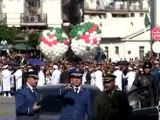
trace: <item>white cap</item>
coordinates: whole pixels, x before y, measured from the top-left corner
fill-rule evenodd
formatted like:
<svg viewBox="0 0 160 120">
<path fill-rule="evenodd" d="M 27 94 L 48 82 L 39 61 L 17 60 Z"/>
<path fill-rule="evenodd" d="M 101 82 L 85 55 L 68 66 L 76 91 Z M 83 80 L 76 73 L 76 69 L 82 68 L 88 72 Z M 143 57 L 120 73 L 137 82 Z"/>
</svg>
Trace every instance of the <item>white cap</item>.
<svg viewBox="0 0 160 120">
<path fill-rule="evenodd" d="M 40 68 L 44 69 L 46 67 L 42 66 Z"/>
<path fill-rule="evenodd" d="M 119 69 L 119 66 L 115 66 L 115 69 Z"/>
<path fill-rule="evenodd" d="M 53 65 L 54 70 L 55 69 L 58 69 L 58 66 L 57 65 Z"/>
<path fill-rule="evenodd" d="M 8 65 L 6 65 L 1 68 L 5 69 L 8 68 Z"/>
<path fill-rule="evenodd" d="M 128 70 L 133 70 L 133 68 L 132 67 L 128 67 Z"/>
</svg>

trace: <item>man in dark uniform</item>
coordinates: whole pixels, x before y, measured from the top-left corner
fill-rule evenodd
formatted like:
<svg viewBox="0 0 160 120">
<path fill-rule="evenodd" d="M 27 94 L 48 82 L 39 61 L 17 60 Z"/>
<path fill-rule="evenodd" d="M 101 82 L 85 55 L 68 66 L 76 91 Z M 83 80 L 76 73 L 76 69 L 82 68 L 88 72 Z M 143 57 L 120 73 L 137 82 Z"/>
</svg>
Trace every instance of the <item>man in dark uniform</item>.
<svg viewBox="0 0 160 120">
<path fill-rule="evenodd" d="M 38 81 L 38 76 L 37 72 L 31 71 L 26 74 L 26 83 L 22 88 L 17 90 L 15 95 L 16 107 L 16 116 L 17 114 L 16 120 L 31 120 L 35 119 L 34 120 L 38 119 L 38 111 L 39 111 L 41 106 L 37 104 L 37 99 L 38 95 L 36 89 L 36 88 Z"/>
<path fill-rule="evenodd" d="M 63 101 L 63 106 L 61 114 L 59 120 L 85 120 L 86 114 L 88 118 L 88 120 L 90 120 L 91 114 L 91 105 L 90 94 L 89 90 L 85 89 L 81 87 L 82 82 L 83 70 L 77 67 L 76 67 L 72 69 L 71 68 L 70 73 L 71 85 L 62 89 Z"/>
<path fill-rule="evenodd" d="M 147 107 L 154 106 L 158 104 L 158 85 L 156 79 L 151 73 L 152 65 L 150 61 L 145 61 L 143 65 L 143 74 L 139 74 L 136 78 L 133 84 L 133 86 L 134 86 L 140 90 L 136 92 L 138 92 L 138 93 L 141 97 L 139 98 L 141 98 L 140 102 L 141 100 L 141 107 Z"/>
<path fill-rule="evenodd" d="M 101 93 L 96 96 L 94 103 L 94 110 L 92 120 L 128 120 L 131 114 L 131 107 L 129 106 L 129 102 L 127 97 L 125 93 L 117 89 L 116 85 L 115 84 L 115 80 L 116 76 L 112 74 L 104 74 L 103 77 L 104 89 Z"/>
</svg>

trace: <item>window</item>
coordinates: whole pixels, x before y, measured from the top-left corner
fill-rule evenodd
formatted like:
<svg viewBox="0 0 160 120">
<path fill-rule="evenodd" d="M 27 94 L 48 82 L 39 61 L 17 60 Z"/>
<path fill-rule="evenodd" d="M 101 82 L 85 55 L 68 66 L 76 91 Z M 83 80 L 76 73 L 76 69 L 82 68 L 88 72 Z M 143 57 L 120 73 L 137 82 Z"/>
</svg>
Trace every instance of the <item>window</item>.
<svg viewBox="0 0 160 120">
<path fill-rule="evenodd" d="M 133 13 L 130 14 L 131 17 L 135 17 L 135 14 Z"/>
<path fill-rule="evenodd" d="M 119 47 L 117 46 L 115 46 L 115 53 L 118 54 L 119 54 Z"/>
<path fill-rule="evenodd" d="M 139 49 L 139 56 L 140 60 L 143 60 L 144 56 L 144 46 L 140 46 Z"/>
<path fill-rule="evenodd" d="M 108 61 L 109 57 L 109 51 L 108 47 L 105 47 L 105 52 L 106 58 Z"/>
<path fill-rule="evenodd" d="M 140 17 L 143 17 L 144 15 L 144 13 L 140 13 Z"/>
</svg>

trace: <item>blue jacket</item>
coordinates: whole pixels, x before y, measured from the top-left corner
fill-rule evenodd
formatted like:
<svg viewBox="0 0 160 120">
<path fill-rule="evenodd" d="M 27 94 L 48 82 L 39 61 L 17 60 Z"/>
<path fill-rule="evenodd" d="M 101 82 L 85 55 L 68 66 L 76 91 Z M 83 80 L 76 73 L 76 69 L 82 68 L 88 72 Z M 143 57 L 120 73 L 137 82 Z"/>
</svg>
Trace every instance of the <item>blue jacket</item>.
<svg viewBox="0 0 160 120">
<path fill-rule="evenodd" d="M 32 108 L 35 103 L 37 99 L 37 97 L 31 90 L 27 85 L 23 85 L 25 86 L 21 89 L 17 90 L 15 95 L 16 107 L 16 114 L 19 115 L 23 115 L 21 116 L 26 115 L 28 114 L 29 115 L 34 115 L 34 112 Z"/>
<path fill-rule="evenodd" d="M 63 101 L 63 106 L 61 114 L 59 120 L 85 120 L 86 114 L 88 119 L 90 119 L 91 115 L 91 107 L 90 94 L 89 90 L 83 89 L 81 88 L 79 93 L 77 94 L 76 92 L 72 91 L 67 92 L 64 94 Z"/>
<path fill-rule="evenodd" d="M 154 68 L 152 72 L 152 74 L 155 78 L 157 83 L 158 83 L 158 87 L 160 91 L 160 69 L 156 68 Z"/>
</svg>

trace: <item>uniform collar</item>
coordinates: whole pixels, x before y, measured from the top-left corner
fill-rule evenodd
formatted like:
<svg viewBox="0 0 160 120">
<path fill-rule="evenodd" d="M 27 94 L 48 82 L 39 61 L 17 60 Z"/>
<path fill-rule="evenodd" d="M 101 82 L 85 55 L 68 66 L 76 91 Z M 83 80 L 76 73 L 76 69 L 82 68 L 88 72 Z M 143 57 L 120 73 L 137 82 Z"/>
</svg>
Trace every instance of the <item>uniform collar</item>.
<svg viewBox="0 0 160 120">
<path fill-rule="evenodd" d="M 73 86 L 74 90 L 75 93 L 76 91 L 75 92 L 76 88 L 78 88 L 77 94 L 78 93 L 81 91 L 81 86 L 78 87 Z"/>
<path fill-rule="evenodd" d="M 33 92 L 33 90 L 34 88 L 30 85 L 27 83 L 26 83 L 29 89 Z"/>
</svg>

